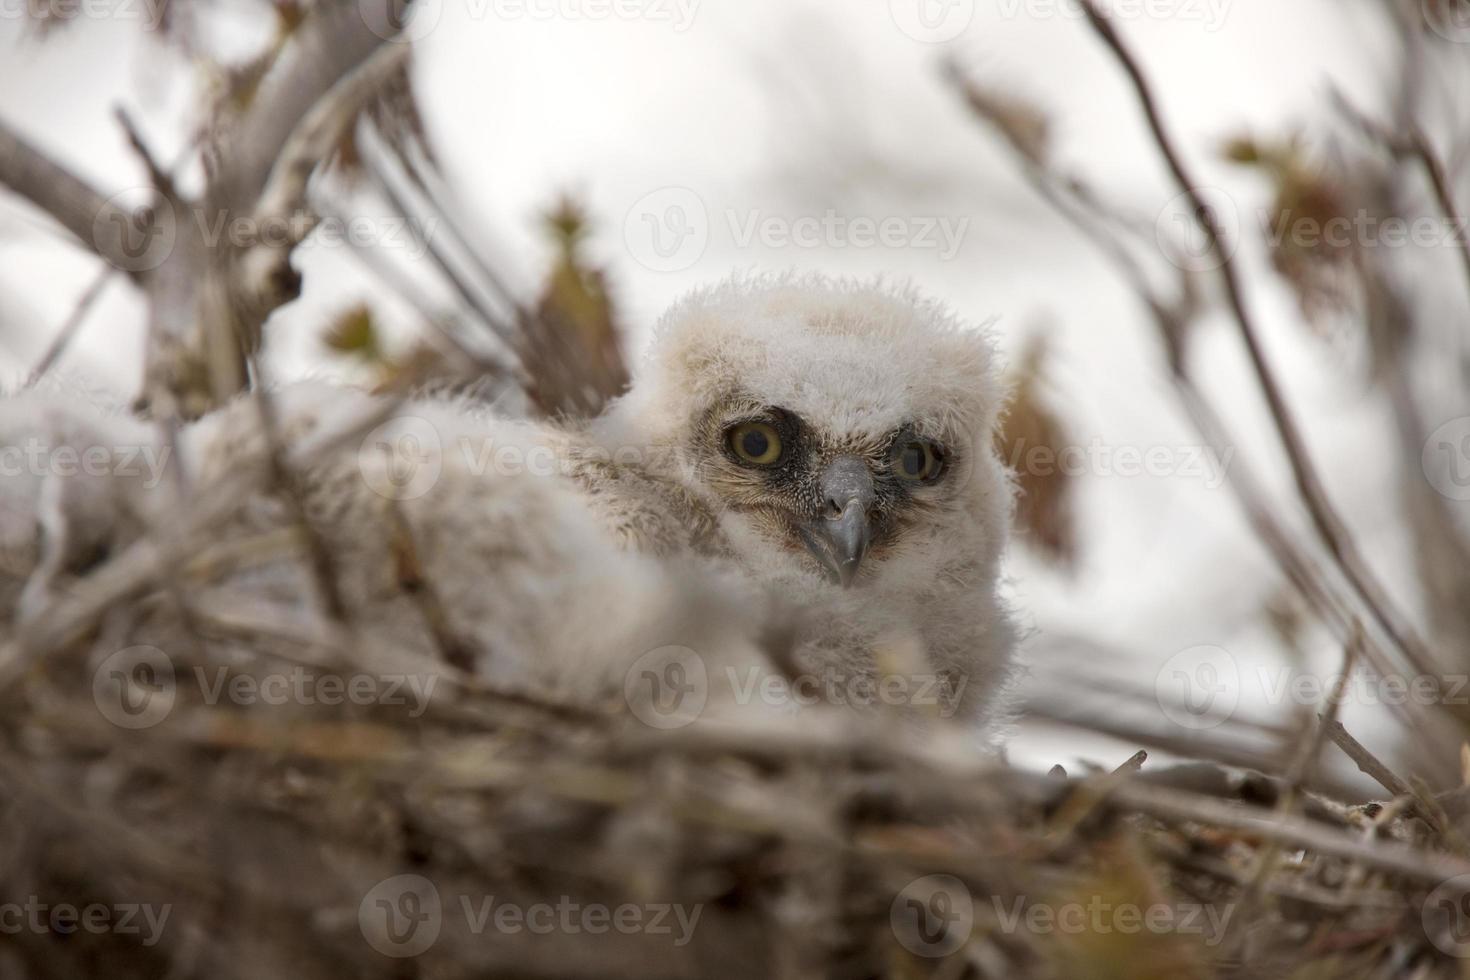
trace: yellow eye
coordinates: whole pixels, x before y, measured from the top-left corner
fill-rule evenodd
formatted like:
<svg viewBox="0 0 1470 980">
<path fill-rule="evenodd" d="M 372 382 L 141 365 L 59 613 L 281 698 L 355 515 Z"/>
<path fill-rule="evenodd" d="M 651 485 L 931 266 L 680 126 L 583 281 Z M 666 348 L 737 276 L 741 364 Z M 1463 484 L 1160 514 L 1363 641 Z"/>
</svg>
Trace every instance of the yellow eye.
<svg viewBox="0 0 1470 980">
<path fill-rule="evenodd" d="M 894 459 L 893 470 L 900 478 L 910 481 L 929 481 L 935 479 L 943 468 L 943 452 L 933 443 L 923 440 L 914 440 L 899 446 Z"/>
<path fill-rule="evenodd" d="M 762 422 L 747 422 L 735 425 L 728 431 L 727 438 L 731 451 L 742 461 L 755 466 L 769 466 L 774 464 L 780 459 L 783 449 L 779 434 L 772 425 Z"/>
</svg>

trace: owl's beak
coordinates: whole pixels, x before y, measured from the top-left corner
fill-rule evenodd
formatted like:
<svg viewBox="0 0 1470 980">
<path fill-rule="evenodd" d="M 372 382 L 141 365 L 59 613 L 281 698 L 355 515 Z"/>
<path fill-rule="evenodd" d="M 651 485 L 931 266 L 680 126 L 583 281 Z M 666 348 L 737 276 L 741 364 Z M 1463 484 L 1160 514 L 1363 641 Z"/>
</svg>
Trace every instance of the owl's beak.
<svg viewBox="0 0 1470 980">
<path fill-rule="evenodd" d="M 871 539 L 869 509 L 876 498 L 872 475 L 864 461 L 854 456 L 842 456 L 830 462 L 819 482 L 824 498 L 825 516 L 800 526 L 801 536 L 808 549 L 828 570 L 844 589 L 852 584 Z"/>
</svg>

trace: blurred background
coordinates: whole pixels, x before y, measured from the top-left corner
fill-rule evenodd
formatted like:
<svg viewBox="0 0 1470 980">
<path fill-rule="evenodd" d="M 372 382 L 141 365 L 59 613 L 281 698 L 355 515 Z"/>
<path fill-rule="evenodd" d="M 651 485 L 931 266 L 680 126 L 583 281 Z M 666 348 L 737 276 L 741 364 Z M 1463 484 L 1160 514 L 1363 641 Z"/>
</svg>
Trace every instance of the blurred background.
<svg viewBox="0 0 1470 980">
<path fill-rule="evenodd" d="M 1019 395 L 1003 441 L 1027 494 L 1009 592 L 1029 628 L 1026 714 L 1009 752 L 1028 766 L 1119 759 L 1141 746 L 1230 758 L 1282 751 L 1342 667 L 1343 635 L 1323 626 L 1254 530 L 1226 477 L 1247 471 L 1279 522 L 1343 595 L 1348 590 L 1311 526 L 1189 200 L 1169 173 L 1126 76 L 1072 0 L 416 0 L 395 43 L 413 40 L 409 77 L 424 140 L 454 203 L 446 212 L 517 300 L 532 305 L 568 262 L 603 290 L 633 367 L 661 310 L 684 291 L 743 270 L 802 270 L 909 281 L 997 333 Z M 1148 78 L 1174 143 L 1220 225 L 1268 356 L 1330 499 L 1376 579 L 1451 675 L 1467 670 L 1462 536 L 1470 519 L 1470 286 L 1464 271 L 1465 229 L 1442 209 L 1424 160 L 1394 143 L 1403 133 L 1422 133 L 1455 200 L 1470 202 L 1464 155 L 1470 104 L 1470 10 L 1459 0 L 1119 0 L 1104 7 Z M 145 195 L 150 178 L 114 113 L 120 105 L 184 190 L 204 180 L 195 147 L 219 100 L 237 97 L 253 62 L 287 33 L 300 8 L 261 1 L 0 0 L 0 120 L 107 194 Z M 448 309 L 459 301 L 427 251 L 444 229 L 433 208 L 401 215 L 343 161 L 313 182 L 313 204 L 344 219 L 336 236 L 325 225 L 293 253 L 303 290 L 265 322 L 262 356 L 275 382 L 322 374 L 367 384 L 426 332 L 415 301 Z M 7 380 L 25 377 L 92 288 L 100 289 L 56 367 L 132 397 L 141 385 L 146 301 L 27 202 L 0 192 L 0 357 Z M 1063 215 L 1045 190 L 1093 195 L 1160 294 L 1188 293 L 1188 370 L 1230 431 L 1223 445 L 1203 440 L 1181 405 L 1155 315 L 1115 259 Z M 1375 674 L 1343 697 L 1341 719 L 1380 754 L 1411 753 Z M 1354 218 L 1344 246 L 1302 242 L 1298 221 Z M 1385 220 L 1427 216 L 1426 234 L 1395 240 Z M 1370 284 L 1388 282 L 1397 304 L 1385 315 Z M 1470 697 L 1449 684 L 1432 697 Z"/>
</svg>

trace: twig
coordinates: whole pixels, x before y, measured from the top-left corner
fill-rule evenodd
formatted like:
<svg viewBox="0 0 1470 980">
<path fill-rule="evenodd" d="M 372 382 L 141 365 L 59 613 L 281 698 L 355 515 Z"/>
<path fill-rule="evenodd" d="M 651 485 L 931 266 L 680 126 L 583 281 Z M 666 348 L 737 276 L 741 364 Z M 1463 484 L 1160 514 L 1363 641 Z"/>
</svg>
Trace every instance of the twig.
<svg viewBox="0 0 1470 980">
<path fill-rule="evenodd" d="M 343 598 L 332 557 L 318 529 L 312 522 L 302 496 L 300 482 L 286 461 L 286 452 L 281 442 L 273 395 L 257 364 L 255 368 L 257 386 L 252 399 L 266 446 L 266 457 L 270 472 L 269 480 L 284 498 L 294 524 L 300 529 L 307 556 L 307 566 L 322 613 L 338 629 L 349 630 L 346 604 Z"/>
<path fill-rule="evenodd" d="M 1465 217 L 1456 205 L 1450 179 L 1445 167 L 1424 132 L 1410 120 L 1406 132 L 1395 132 L 1360 109 L 1339 89 L 1334 86 L 1329 91 L 1331 100 L 1357 127 L 1396 157 L 1414 159 L 1424 170 L 1439 209 L 1450 226 L 1451 238 L 1461 265 L 1468 292 L 1470 288 L 1470 231 Z"/>
<path fill-rule="evenodd" d="M 55 601 L 29 622 L 19 634 L 0 645 L 0 692 L 17 681 L 32 660 L 54 645 L 63 644 L 98 620 L 115 604 L 137 594 L 168 573 L 165 549 L 161 544 L 171 532 L 186 540 L 204 534 L 236 511 L 249 494 L 256 492 L 270 474 L 264 459 L 244 453 L 232 461 L 232 468 L 223 478 L 191 495 L 182 512 L 166 518 L 177 530 L 155 527 L 89 575 L 74 595 Z M 395 397 L 374 402 L 369 410 L 333 431 L 301 441 L 287 457 L 288 466 L 304 465 L 323 457 L 365 434 L 392 414 L 400 402 Z"/>
<path fill-rule="evenodd" d="M 1395 774 L 1350 734 L 1340 722 L 1325 716 L 1319 716 L 1321 731 L 1349 757 L 1363 773 L 1371 777 L 1394 796 L 1413 797 L 1413 792 L 1409 784 Z"/>
<path fill-rule="evenodd" d="M 1218 412 L 1213 408 L 1190 369 L 1182 347 L 1194 302 L 1191 273 L 1184 271 L 1178 300 L 1161 297 L 1125 244 L 1108 227 L 1121 221 L 1075 178 L 1061 178 L 1031 157 L 1018 153 L 1021 170 L 1038 193 L 1084 236 L 1132 287 L 1150 315 L 1167 356 L 1172 384 L 1194 428 L 1218 455 L 1236 443 Z M 1356 642 L 1353 621 L 1337 591 L 1319 573 L 1315 564 L 1274 512 L 1271 498 L 1240 458 L 1225 470 L 1225 480 L 1258 537 L 1299 594 L 1317 612 L 1342 644 Z M 1364 654 L 1377 670 L 1389 674 L 1391 659 L 1374 637 L 1364 638 Z M 1410 723 L 1405 705 L 1392 705 L 1392 713 L 1418 738 L 1423 734 Z M 956 70 L 950 73 L 956 84 L 966 84 Z"/>
<path fill-rule="evenodd" d="M 79 243 L 119 269 L 128 270 L 132 264 L 122 245 L 123 237 L 133 225 L 133 214 L 86 183 L 0 121 L 0 182 L 53 218 L 70 232 Z"/>
<path fill-rule="evenodd" d="M 1279 436 L 1296 485 L 1316 531 L 1338 567 L 1373 616 L 1374 620 L 1420 675 L 1439 676 L 1433 656 L 1404 619 L 1361 558 L 1348 531 L 1326 493 L 1270 363 L 1259 340 L 1259 332 L 1247 304 L 1243 283 L 1230 250 L 1225 247 L 1216 217 L 1206 205 L 1162 121 L 1154 95 L 1139 65 L 1094 0 L 1082 0 L 1082 7 L 1092 27 L 1119 62 L 1131 82 L 1155 142 L 1177 185 L 1189 200 L 1192 209 L 1204 231 L 1225 288 L 1228 304 Z"/>
<path fill-rule="evenodd" d="M 116 270 L 105 263 L 98 271 L 93 280 L 78 299 L 72 311 L 31 371 L 22 387 L 29 388 L 38 383 L 49 371 L 71 343 L 89 312 Z"/>
<path fill-rule="evenodd" d="M 1348 732 L 1342 724 L 1333 718 L 1321 717 L 1321 727 L 1327 738 L 1331 739 L 1358 767 L 1365 774 L 1371 777 L 1396 797 L 1400 797 L 1413 801 L 1416 811 L 1441 838 L 1456 839 L 1443 817 L 1443 811 L 1428 793 L 1399 777 Z"/>
</svg>

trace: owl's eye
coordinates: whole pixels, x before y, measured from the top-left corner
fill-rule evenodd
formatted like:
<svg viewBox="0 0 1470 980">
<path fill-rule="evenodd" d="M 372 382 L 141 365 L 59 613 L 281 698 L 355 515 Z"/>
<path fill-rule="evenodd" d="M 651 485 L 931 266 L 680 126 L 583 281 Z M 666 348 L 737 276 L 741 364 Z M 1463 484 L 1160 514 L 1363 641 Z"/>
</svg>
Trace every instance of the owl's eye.
<svg viewBox="0 0 1470 980">
<path fill-rule="evenodd" d="M 730 448 L 737 458 L 746 463 L 757 466 L 769 466 L 775 464 L 781 457 L 783 449 L 781 438 L 774 426 L 764 422 L 745 422 L 733 426 L 728 432 L 727 437 Z"/>
<path fill-rule="evenodd" d="M 917 482 L 926 482 L 934 480 L 942 472 L 944 460 L 942 450 L 935 444 L 926 440 L 913 440 L 899 446 L 894 457 L 893 470 L 901 479 Z"/>
</svg>

